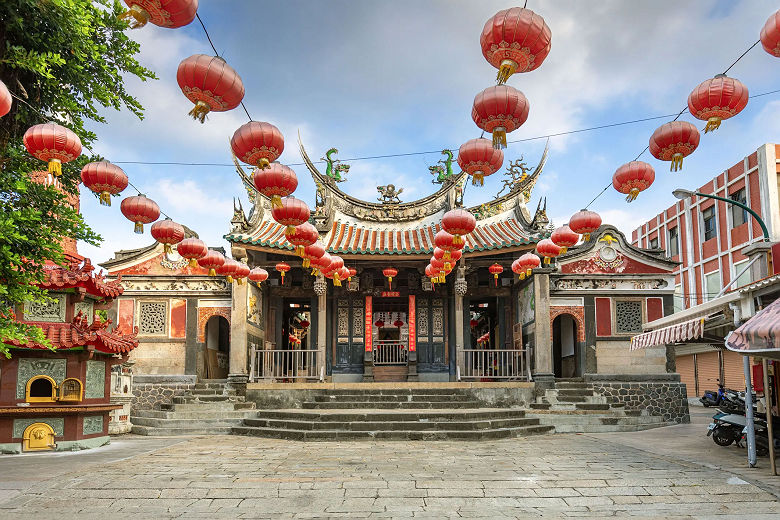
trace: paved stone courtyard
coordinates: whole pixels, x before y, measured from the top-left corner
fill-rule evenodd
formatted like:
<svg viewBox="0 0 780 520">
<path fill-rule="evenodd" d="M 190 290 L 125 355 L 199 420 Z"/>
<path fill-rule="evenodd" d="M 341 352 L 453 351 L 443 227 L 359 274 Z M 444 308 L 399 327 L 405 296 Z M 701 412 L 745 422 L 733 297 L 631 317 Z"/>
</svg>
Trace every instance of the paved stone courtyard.
<svg viewBox="0 0 780 520">
<path fill-rule="evenodd" d="M 112 460 L 77 467 L 79 453 L 53 460 L 37 455 L 0 459 L 0 469 L 6 464 L 5 480 L 16 471 L 34 487 L 7 495 L 0 503 L 0 518 L 133 518 L 137 519 L 200 518 L 485 518 L 642 516 L 676 518 L 704 518 L 723 515 L 735 518 L 779 518 L 780 504 L 775 495 L 723 470 L 673 459 L 614 442 L 615 437 L 592 435 L 549 435 L 483 443 L 465 442 L 407 442 L 307 443 L 229 436 L 176 439 L 132 438 L 116 441 L 132 448 L 115 449 Z M 53 462 L 59 464 L 61 476 L 40 474 Z"/>
</svg>

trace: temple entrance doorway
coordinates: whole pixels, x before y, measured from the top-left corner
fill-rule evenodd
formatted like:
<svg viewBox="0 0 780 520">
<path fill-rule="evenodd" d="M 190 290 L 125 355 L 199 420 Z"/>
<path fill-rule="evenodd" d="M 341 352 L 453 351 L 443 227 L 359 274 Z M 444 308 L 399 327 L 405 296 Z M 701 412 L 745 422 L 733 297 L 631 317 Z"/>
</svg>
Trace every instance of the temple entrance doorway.
<svg viewBox="0 0 780 520">
<path fill-rule="evenodd" d="M 375 298 L 373 304 L 373 323 L 374 331 L 373 352 L 374 380 L 379 382 L 386 381 L 406 381 L 408 376 L 409 327 L 408 318 L 409 303 L 407 298 Z"/>
<path fill-rule="evenodd" d="M 277 343 L 276 350 L 271 361 L 274 365 L 273 370 L 279 380 L 289 382 L 293 382 L 298 379 L 305 379 L 315 376 L 317 363 L 315 358 L 314 341 L 312 335 L 312 305 L 310 299 L 292 298 L 283 298 L 282 303 L 281 321 Z"/>
<path fill-rule="evenodd" d="M 206 324 L 205 329 L 206 346 L 204 364 L 204 378 L 209 379 L 227 379 L 229 368 L 230 334 L 230 325 L 227 319 L 222 316 L 214 315 L 209 318 Z"/>
<path fill-rule="evenodd" d="M 483 381 L 493 381 L 503 376 L 510 363 L 514 363 L 514 360 L 507 359 L 506 355 L 502 350 L 502 335 L 500 329 L 500 318 L 498 298 L 490 297 L 470 300 L 468 318 L 470 342 L 470 348 L 465 351 L 465 372 L 468 377 Z"/>
<path fill-rule="evenodd" d="M 570 378 L 580 376 L 577 360 L 577 347 L 576 343 L 577 333 L 577 322 L 575 318 L 568 314 L 562 314 L 554 318 L 552 326 L 553 358 L 553 364 L 554 374 L 556 378 Z"/>
</svg>

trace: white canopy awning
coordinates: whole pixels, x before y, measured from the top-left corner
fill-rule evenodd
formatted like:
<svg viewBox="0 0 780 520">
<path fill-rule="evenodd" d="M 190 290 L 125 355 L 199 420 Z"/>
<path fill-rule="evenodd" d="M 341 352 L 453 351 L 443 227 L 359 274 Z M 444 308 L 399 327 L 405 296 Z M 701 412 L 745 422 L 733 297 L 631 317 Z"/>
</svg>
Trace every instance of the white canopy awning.
<svg viewBox="0 0 780 520">
<path fill-rule="evenodd" d="M 636 350 L 642 348 L 647 348 L 662 345 L 685 342 L 701 338 L 704 334 L 704 327 L 705 317 L 693 319 L 680 323 L 661 328 L 632 337 L 631 342 L 631 350 Z"/>
</svg>

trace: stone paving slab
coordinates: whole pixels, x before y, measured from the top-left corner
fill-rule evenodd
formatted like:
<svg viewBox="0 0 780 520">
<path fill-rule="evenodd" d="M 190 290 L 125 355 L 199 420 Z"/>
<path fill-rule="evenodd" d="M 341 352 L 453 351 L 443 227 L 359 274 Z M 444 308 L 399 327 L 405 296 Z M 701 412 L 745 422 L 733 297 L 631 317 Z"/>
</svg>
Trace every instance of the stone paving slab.
<svg viewBox="0 0 780 520">
<path fill-rule="evenodd" d="M 656 518 L 780 518 L 780 503 L 776 496 L 724 470 L 672 459 L 612 441 L 605 443 L 595 436 L 556 435 L 486 442 L 343 442 L 310 443 L 231 436 L 196 437 L 173 444 L 150 444 L 150 451 L 135 446 L 126 459 L 115 457 L 80 465 L 78 457 L 45 459 L 38 454 L 34 460 L 37 475 L 53 476 L 26 489 L 14 489 L 15 496 L 0 495 L 0 519 L 47 517 L 90 519 L 203 519 L 438 518 L 605 518 L 610 516 Z M 0 483 L 22 481 L 23 457 L 0 459 Z M 138 442 L 157 442 L 153 438 Z"/>
</svg>

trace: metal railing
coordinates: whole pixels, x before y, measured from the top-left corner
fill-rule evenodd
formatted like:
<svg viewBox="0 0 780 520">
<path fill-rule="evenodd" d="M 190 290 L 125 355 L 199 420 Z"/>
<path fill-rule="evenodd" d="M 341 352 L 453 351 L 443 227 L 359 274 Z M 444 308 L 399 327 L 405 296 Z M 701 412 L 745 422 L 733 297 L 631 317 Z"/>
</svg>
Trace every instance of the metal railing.
<svg viewBox="0 0 780 520">
<path fill-rule="evenodd" d="M 310 379 L 315 380 L 319 379 L 316 350 L 273 350 L 253 349 L 251 352 L 250 381 L 287 381 L 306 380 Z"/>
<path fill-rule="evenodd" d="M 464 349 L 464 365 L 461 375 L 461 379 L 475 379 L 484 378 L 527 381 L 529 377 L 527 370 L 526 350 L 511 349 L 499 350 L 471 349 Z"/>
<path fill-rule="evenodd" d="M 373 365 L 406 365 L 408 361 L 408 354 L 406 342 L 391 340 L 380 340 L 373 343 Z"/>
</svg>

